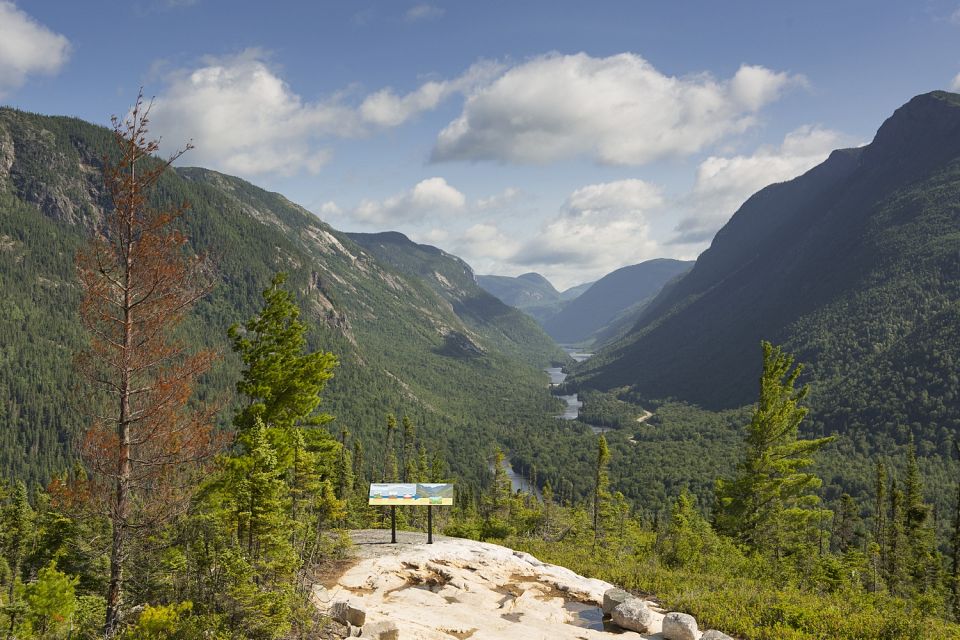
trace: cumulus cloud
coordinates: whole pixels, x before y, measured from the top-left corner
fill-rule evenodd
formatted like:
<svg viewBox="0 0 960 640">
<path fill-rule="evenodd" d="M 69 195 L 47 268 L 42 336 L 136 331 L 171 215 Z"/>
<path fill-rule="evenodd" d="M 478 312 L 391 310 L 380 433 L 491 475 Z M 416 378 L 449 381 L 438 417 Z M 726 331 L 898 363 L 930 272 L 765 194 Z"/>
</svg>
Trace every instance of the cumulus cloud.
<svg viewBox="0 0 960 640">
<path fill-rule="evenodd" d="M 719 80 L 707 74 L 684 77 L 666 76 L 641 57 L 630 52 L 599 59 L 582 53 L 574 55 L 544 55 L 513 67 L 469 94 L 461 115 L 440 132 L 432 156 L 433 160 L 490 160 L 529 163 L 543 163 L 575 156 L 587 156 L 605 165 L 641 165 L 666 156 L 695 153 L 725 137 L 745 130 L 755 124 L 758 110 L 779 97 L 790 85 L 804 83 L 803 77 L 744 64 L 730 80 Z"/>
<path fill-rule="evenodd" d="M 749 196 L 767 185 L 792 179 L 825 160 L 832 150 L 850 144 L 852 140 L 838 132 L 807 124 L 787 134 L 778 147 L 762 147 L 750 155 L 740 155 L 728 157 L 710 156 L 700 163 L 692 191 L 682 204 L 691 212 L 676 227 L 675 243 L 699 243 L 709 240 Z"/>
<path fill-rule="evenodd" d="M 66 37 L 52 31 L 21 10 L 12 2 L 0 1 L 0 97 L 24 84 L 30 75 L 39 74 L 52 75 L 59 71 L 68 59 L 70 51 L 70 43 Z"/>
<path fill-rule="evenodd" d="M 468 91 L 492 78 L 499 73 L 502 67 L 494 62 L 482 61 L 473 65 L 464 73 L 452 80 L 442 81 L 427 81 L 415 90 L 404 95 L 398 95 L 392 88 L 384 88 L 366 97 L 359 107 L 360 116 L 365 122 L 384 127 L 392 127 L 400 125 L 416 115 L 436 108 L 440 102 L 456 93 Z"/>
<path fill-rule="evenodd" d="M 446 12 L 443 8 L 424 3 L 412 6 L 405 14 L 404 17 L 408 22 L 417 22 L 435 19 L 440 17 Z"/>
<path fill-rule="evenodd" d="M 326 136 L 356 132 L 359 126 L 350 110 L 334 99 L 325 102 L 307 103 L 267 64 L 265 52 L 251 48 L 235 56 L 205 58 L 199 69 L 174 71 L 168 76 L 166 89 L 154 102 L 152 113 L 154 128 L 173 144 L 192 139 L 197 150 L 189 155 L 190 161 L 243 175 L 266 173 L 292 174 L 302 171 L 316 173 L 331 158 L 331 151 L 316 143 Z"/>
<path fill-rule="evenodd" d="M 364 200 L 349 213 L 353 219 L 366 224 L 389 225 L 419 221 L 431 218 L 457 215 L 466 209 L 466 197 L 458 190 L 450 185 L 442 177 L 433 177 L 422 181 L 410 189 L 381 201 L 373 200 Z"/>
<path fill-rule="evenodd" d="M 193 141 L 197 150 L 188 156 L 192 162 L 247 176 L 269 173 L 292 174 L 302 172 L 317 173 L 333 155 L 328 145 L 333 139 L 368 135 L 379 129 L 398 126 L 420 113 L 433 109 L 454 93 L 467 91 L 497 74 L 501 67 L 494 63 L 481 61 L 456 78 L 440 81 L 432 80 L 401 96 L 388 87 L 370 94 L 357 104 L 348 102 L 346 91 L 312 102 L 306 101 L 286 82 L 271 64 L 265 50 L 252 48 L 235 55 L 202 58 L 197 67 L 172 70 L 165 77 L 165 86 L 155 101 L 152 113 L 154 127 L 169 143 Z"/>
<path fill-rule="evenodd" d="M 477 199 L 476 204 L 476 209 L 480 211 L 493 211 L 502 210 L 515 202 L 523 196 L 521 190 L 515 187 L 508 187 L 500 193 Z"/>
<path fill-rule="evenodd" d="M 950 91 L 955 92 L 960 92 L 960 73 L 958 73 L 953 79 L 950 85 Z"/>
<path fill-rule="evenodd" d="M 520 243 L 514 238 L 509 236 L 497 227 L 493 222 L 482 222 L 473 225 L 466 229 L 457 239 L 455 250 L 459 251 L 468 256 L 479 256 L 488 261 L 498 261 L 510 259 L 520 249 Z"/>
<path fill-rule="evenodd" d="M 582 186 L 570 194 L 555 217 L 546 221 L 533 236 L 513 245 L 511 254 L 504 259 L 519 270 L 534 270 L 550 273 L 551 280 L 564 287 L 597 278 L 619 267 L 662 255 L 655 240 L 650 233 L 650 218 L 665 202 L 661 188 L 637 178 Z"/>
</svg>

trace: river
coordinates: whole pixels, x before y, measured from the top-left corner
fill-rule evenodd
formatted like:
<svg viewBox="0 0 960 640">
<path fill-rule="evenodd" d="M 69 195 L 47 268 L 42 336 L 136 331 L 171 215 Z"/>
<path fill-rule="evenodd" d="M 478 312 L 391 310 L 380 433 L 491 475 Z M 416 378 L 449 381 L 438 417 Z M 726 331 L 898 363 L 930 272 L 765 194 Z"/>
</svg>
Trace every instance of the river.
<svg viewBox="0 0 960 640">
<path fill-rule="evenodd" d="M 579 417 L 579 409 L 583 406 L 577 394 L 557 396 L 567 404 L 563 413 L 556 417 L 566 420 L 574 420 Z M 546 373 L 549 375 L 551 387 L 559 385 L 565 381 L 567 374 L 563 371 L 561 367 L 550 367 L 545 369 Z M 563 346 L 564 350 L 578 363 L 583 361 L 594 354 L 586 353 L 574 348 Z"/>
</svg>

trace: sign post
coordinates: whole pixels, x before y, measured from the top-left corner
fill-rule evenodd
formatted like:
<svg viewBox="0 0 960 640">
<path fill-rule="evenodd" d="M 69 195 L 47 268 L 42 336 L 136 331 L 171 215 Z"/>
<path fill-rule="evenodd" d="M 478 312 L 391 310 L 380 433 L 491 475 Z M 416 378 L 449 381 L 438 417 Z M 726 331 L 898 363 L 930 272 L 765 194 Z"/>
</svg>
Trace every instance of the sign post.
<svg viewBox="0 0 960 640">
<path fill-rule="evenodd" d="M 427 506 L 428 544 L 433 544 L 433 525 L 432 506 L 452 506 L 454 485 L 447 483 L 372 483 L 370 488 L 368 504 L 376 506 L 391 506 L 391 543 L 396 544 L 396 507 L 409 505 L 414 506 L 418 505 Z"/>
</svg>

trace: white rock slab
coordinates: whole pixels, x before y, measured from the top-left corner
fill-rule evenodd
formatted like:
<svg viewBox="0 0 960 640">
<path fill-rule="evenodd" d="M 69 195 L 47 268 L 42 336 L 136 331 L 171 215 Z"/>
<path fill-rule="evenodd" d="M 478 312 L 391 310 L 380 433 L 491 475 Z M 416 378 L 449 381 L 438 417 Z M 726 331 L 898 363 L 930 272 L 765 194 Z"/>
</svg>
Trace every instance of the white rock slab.
<svg viewBox="0 0 960 640">
<path fill-rule="evenodd" d="M 367 557 L 345 572 L 333 587 L 315 590 L 315 602 L 323 610 L 330 602 L 348 597 L 366 608 L 368 624 L 384 621 L 395 622 L 402 640 L 449 640 L 454 637 L 476 640 L 591 640 L 612 639 L 612 634 L 571 624 L 575 616 L 563 606 L 568 602 L 577 601 L 601 606 L 604 592 L 613 587 L 608 582 L 582 577 L 567 568 L 544 563 L 530 555 L 497 545 L 447 537 L 432 545 L 420 544 L 385 545 L 377 551 L 378 557 Z M 617 635 L 618 639 L 660 638 L 663 615 L 653 610 L 654 621 L 648 636 L 630 632 Z"/>
</svg>

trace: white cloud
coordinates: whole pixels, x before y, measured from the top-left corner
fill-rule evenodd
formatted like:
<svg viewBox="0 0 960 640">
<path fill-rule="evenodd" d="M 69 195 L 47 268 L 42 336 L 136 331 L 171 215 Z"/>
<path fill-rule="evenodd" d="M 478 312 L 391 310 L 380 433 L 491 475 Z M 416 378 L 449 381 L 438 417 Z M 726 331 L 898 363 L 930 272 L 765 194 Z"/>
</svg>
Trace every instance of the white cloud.
<svg viewBox="0 0 960 640">
<path fill-rule="evenodd" d="M 646 163 L 666 156 L 691 154 L 732 134 L 742 132 L 756 123 L 756 111 L 778 98 L 789 85 L 802 83 L 804 78 L 755 66 L 742 66 L 731 80 L 720 81 L 707 74 L 684 77 L 666 76 L 641 57 L 630 52 L 599 59 L 582 53 L 574 55 L 544 55 L 509 69 L 493 81 L 471 92 L 460 115 L 440 133 L 433 152 L 433 160 L 491 160 L 530 163 L 542 163 L 575 156 L 588 156 L 603 164 L 633 165 Z"/>
<path fill-rule="evenodd" d="M 477 199 L 476 204 L 476 209 L 480 211 L 501 210 L 511 205 L 524 195 L 521 190 L 515 187 L 508 187 L 500 193 L 486 197 Z"/>
<path fill-rule="evenodd" d="M 956 25 L 960 25 L 960 7 L 953 11 L 953 12 L 948 19 L 952 24 Z"/>
<path fill-rule="evenodd" d="M 455 250 L 461 252 L 467 256 L 481 256 L 486 260 L 500 261 L 509 259 L 520 249 L 520 244 L 516 239 L 509 236 L 498 228 L 495 224 L 488 222 L 482 222 L 473 225 L 464 231 L 457 240 Z"/>
<path fill-rule="evenodd" d="M 357 132 L 359 126 L 354 115 L 335 98 L 325 102 L 309 103 L 302 100 L 268 65 L 263 50 L 251 49 L 234 56 L 205 58 L 202 66 L 194 70 L 179 70 L 169 74 L 166 89 L 155 101 L 152 112 L 153 125 L 172 145 L 192 140 L 197 150 L 188 155 L 190 162 L 218 168 L 231 173 L 250 175 L 265 173 L 293 174 L 302 171 L 316 173 L 330 159 L 331 151 L 317 144 L 319 140 L 327 136 Z"/>
<path fill-rule="evenodd" d="M 571 193 L 556 216 L 543 224 L 535 235 L 516 245 L 515 249 L 506 259 L 516 272 L 533 270 L 549 273 L 551 281 L 560 286 L 569 286 L 597 278 L 619 267 L 664 255 L 658 243 L 651 237 L 649 221 L 651 215 L 663 206 L 665 200 L 659 187 L 636 178 L 584 186 Z"/>
<path fill-rule="evenodd" d="M 399 223 L 421 221 L 425 219 L 457 215 L 466 209 L 466 199 L 463 193 L 450 185 L 442 177 L 433 177 L 422 181 L 411 189 L 387 198 L 382 201 L 364 200 L 350 212 L 353 219 L 366 224 L 385 225 L 395 225 Z"/>
<path fill-rule="evenodd" d="M 681 205 L 691 212 L 676 227 L 677 236 L 673 241 L 679 243 L 701 243 L 709 240 L 749 196 L 770 184 L 791 179 L 805 172 L 825 160 L 832 150 L 851 143 L 849 138 L 837 132 L 816 126 L 806 125 L 788 133 L 779 147 L 762 147 L 750 155 L 739 155 L 730 157 L 710 156 L 699 165 L 693 190 Z"/>
<path fill-rule="evenodd" d="M 187 158 L 192 162 L 247 176 L 269 173 L 292 174 L 303 172 L 316 173 L 329 161 L 333 152 L 327 147 L 332 139 L 367 135 L 380 128 L 399 126 L 419 113 L 436 108 L 441 101 L 456 93 L 469 90 L 500 72 L 501 66 L 482 60 L 454 79 L 442 81 L 430 80 L 406 95 L 397 95 L 390 87 L 370 94 L 357 105 L 348 104 L 345 91 L 314 102 L 306 101 L 292 89 L 270 64 L 268 53 L 254 47 L 235 55 L 203 58 L 198 67 L 173 70 L 166 75 L 164 89 L 156 99 L 152 113 L 154 127 L 171 145 L 192 140 L 196 148 Z"/>
<path fill-rule="evenodd" d="M 29 76 L 35 74 L 55 74 L 67 61 L 70 51 L 70 43 L 65 36 L 55 33 L 15 6 L 14 2 L 0 1 L 0 96 L 23 85 Z"/>
<path fill-rule="evenodd" d="M 366 97 L 359 107 L 359 114 L 365 122 L 383 127 L 395 127 L 421 113 L 436 108 L 440 102 L 454 94 L 471 90 L 475 87 L 488 81 L 494 77 L 502 70 L 502 66 L 488 61 L 481 61 L 471 66 L 465 73 L 452 80 L 442 81 L 427 81 L 417 89 L 403 96 L 397 95 L 392 88 L 384 88 Z"/>
<path fill-rule="evenodd" d="M 322 220 L 326 221 L 330 218 L 340 217 L 343 213 L 343 212 L 340 206 L 334 201 L 327 201 L 318 206 L 316 213 Z"/>
<path fill-rule="evenodd" d="M 958 73 L 953 79 L 950 86 L 950 91 L 955 92 L 960 92 L 960 73 Z"/>
<path fill-rule="evenodd" d="M 409 22 L 415 22 L 435 19 L 440 17 L 445 13 L 445 9 L 424 3 L 420 3 L 410 8 L 405 14 L 405 19 Z"/>
</svg>

